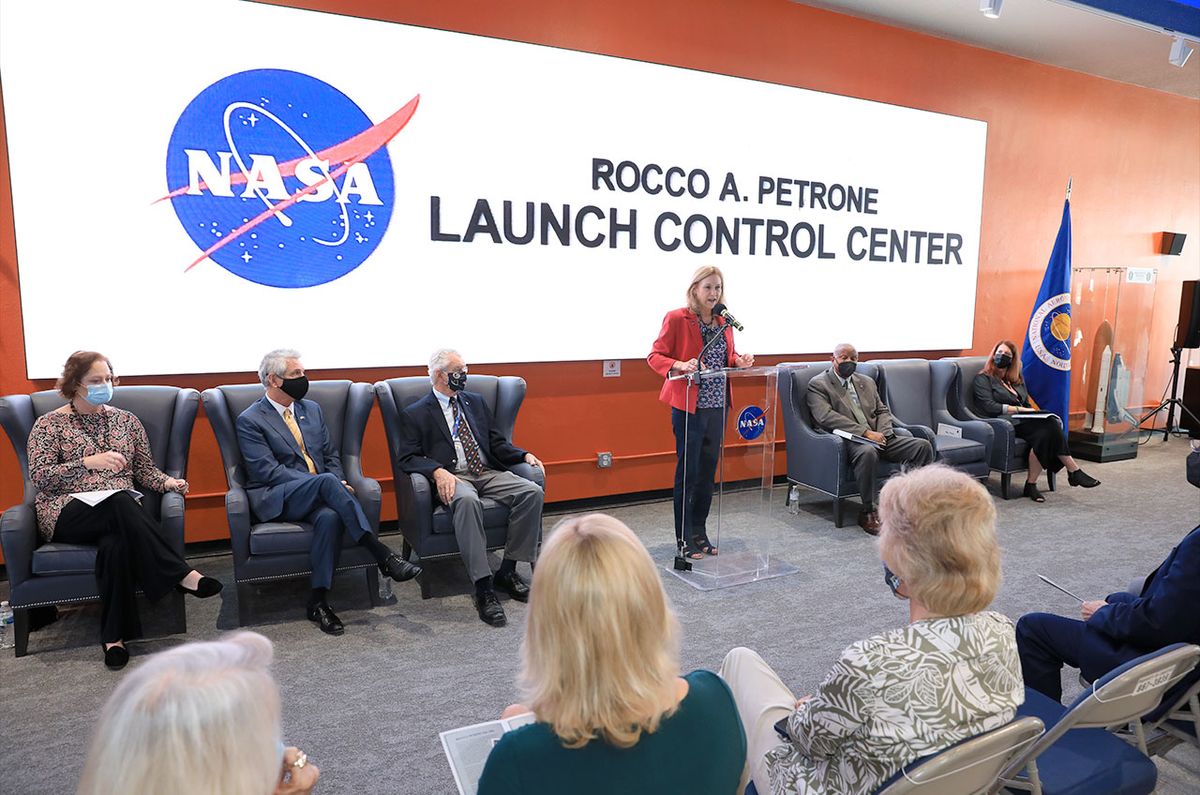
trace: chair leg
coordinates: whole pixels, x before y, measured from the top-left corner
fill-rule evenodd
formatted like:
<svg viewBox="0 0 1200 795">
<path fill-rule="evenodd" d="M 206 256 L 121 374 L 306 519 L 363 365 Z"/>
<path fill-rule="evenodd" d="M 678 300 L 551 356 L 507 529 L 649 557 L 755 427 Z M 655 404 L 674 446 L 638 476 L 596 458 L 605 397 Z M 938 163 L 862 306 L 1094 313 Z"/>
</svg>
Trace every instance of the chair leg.
<svg viewBox="0 0 1200 795">
<path fill-rule="evenodd" d="M 379 579 L 380 573 L 377 567 L 372 566 L 364 569 L 366 582 L 370 600 L 372 607 L 379 607 L 385 603 L 379 598 Z"/>
<path fill-rule="evenodd" d="M 1008 500 L 1010 497 L 1012 474 L 1008 472 L 1003 472 L 1001 479 L 1001 491 L 1003 499 Z"/>
<path fill-rule="evenodd" d="M 1047 472 L 1048 485 L 1049 491 L 1053 492 L 1056 491 L 1056 472 Z"/>
<path fill-rule="evenodd" d="M 13 628 L 14 632 L 14 649 L 15 657 L 22 657 L 27 654 L 29 630 L 29 608 L 15 608 Z"/>
<path fill-rule="evenodd" d="M 175 593 L 171 595 L 172 601 L 171 607 L 173 618 L 173 627 L 175 634 L 187 634 L 187 621 L 185 595 L 181 593 Z"/>
<path fill-rule="evenodd" d="M 843 501 L 839 498 L 835 498 L 833 507 L 835 527 L 839 528 L 843 527 L 844 510 Z"/>
<path fill-rule="evenodd" d="M 240 627 L 245 627 L 250 623 L 251 617 L 251 611 L 250 606 L 251 596 L 254 586 L 246 583 L 237 583 L 238 605 L 238 619 Z"/>
</svg>

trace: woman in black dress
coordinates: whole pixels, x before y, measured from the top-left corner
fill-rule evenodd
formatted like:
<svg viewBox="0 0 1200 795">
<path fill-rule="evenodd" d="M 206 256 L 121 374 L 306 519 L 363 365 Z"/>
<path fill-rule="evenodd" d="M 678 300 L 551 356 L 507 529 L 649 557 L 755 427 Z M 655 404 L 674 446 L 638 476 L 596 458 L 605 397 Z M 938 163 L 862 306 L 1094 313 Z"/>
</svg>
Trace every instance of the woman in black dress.
<svg viewBox="0 0 1200 795">
<path fill-rule="evenodd" d="M 1046 501 L 1036 484 L 1043 469 L 1054 473 L 1066 466 L 1070 485 L 1090 488 L 1100 485 L 1100 481 L 1087 475 L 1070 455 L 1062 422 L 1056 417 L 1035 419 L 1023 419 L 1013 422 L 1016 436 L 1026 441 L 1029 447 L 1027 480 L 1022 494 L 1036 502 Z M 1021 363 L 1016 354 L 1016 347 L 1011 341 L 1005 340 L 997 344 L 982 371 L 973 381 L 973 391 L 976 408 L 985 416 L 1010 418 L 1021 413 L 1039 411 L 1031 402 L 1021 374 Z"/>
</svg>

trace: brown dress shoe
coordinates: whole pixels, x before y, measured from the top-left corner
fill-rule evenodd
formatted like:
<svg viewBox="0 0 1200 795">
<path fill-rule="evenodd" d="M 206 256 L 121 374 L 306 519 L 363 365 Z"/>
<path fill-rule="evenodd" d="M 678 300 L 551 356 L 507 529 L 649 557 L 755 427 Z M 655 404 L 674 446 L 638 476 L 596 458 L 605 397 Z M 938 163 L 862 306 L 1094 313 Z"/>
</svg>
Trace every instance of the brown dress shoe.
<svg viewBox="0 0 1200 795">
<path fill-rule="evenodd" d="M 880 523 L 878 513 L 874 511 L 864 511 L 859 513 L 858 522 L 863 531 L 870 535 L 875 536 L 879 534 Z"/>
</svg>

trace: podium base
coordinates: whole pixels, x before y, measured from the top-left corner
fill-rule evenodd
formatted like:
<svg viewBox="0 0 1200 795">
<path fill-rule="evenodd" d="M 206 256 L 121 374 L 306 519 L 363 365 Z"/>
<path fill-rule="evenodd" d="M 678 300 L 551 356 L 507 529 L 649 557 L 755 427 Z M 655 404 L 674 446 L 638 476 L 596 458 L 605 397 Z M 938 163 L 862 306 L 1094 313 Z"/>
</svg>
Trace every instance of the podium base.
<svg viewBox="0 0 1200 795">
<path fill-rule="evenodd" d="M 702 560 L 691 561 L 691 571 L 682 571 L 671 565 L 663 566 L 667 571 L 698 590 L 705 591 L 716 590 L 784 576 L 799 572 L 799 568 L 787 562 L 752 551 L 741 551 L 709 556 Z"/>
</svg>

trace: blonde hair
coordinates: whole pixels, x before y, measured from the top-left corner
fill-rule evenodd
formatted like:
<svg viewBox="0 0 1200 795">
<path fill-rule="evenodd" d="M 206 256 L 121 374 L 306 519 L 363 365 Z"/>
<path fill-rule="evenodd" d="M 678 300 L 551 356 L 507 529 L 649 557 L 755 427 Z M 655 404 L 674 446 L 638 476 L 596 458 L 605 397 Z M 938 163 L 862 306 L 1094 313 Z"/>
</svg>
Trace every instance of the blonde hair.
<svg viewBox="0 0 1200 795">
<path fill-rule="evenodd" d="M 964 473 L 936 463 L 892 477 L 881 490 L 879 505 L 881 528 L 879 540 L 881 557 L 903 581 L 908 595 L 922 604 L 933 614 L 946 617 L 970 614 L 985 609 L 993 600 L 1001 582 L 1000 552 L 995 533 L 996 511 L 991 497 L 982 485 Z"/>
<path fill-rule="evenodd" d="M 131 792 L 230 795 L 271 795 L 281 775 L 279 692 L 269 669 L 273 654 L 270 641 L 257 633 L 241 632 L 220 641 L 189 643 L 154 655 L 126 675 L 110 696 L 97 722 L 78 792 L 82 795 L 114 795 Z"/>
<path fill-rule="evenodd" d="M 686 305 L 692 312 L 700 313 L 700 306 L 694 292 L 699 283 L 711 276 L 716 275 L 721 281 L 721 293 L 719 301 L 724 302 L 725 298 L 724 279 L 722 272 L 718 267 L 711 265 L 708 265 L 699 267 L 694 273 L 690 284 L 686 293 Z"/>
<path fill-rule="evenodd" d="M 662 718 L 674 713 L 677 705 L 678 649 L 678 623 L 647 550 L 628 527 L 610 515 L 592 514 L 563 520 L 553 530 L 540 555 L 534 575 L 519 680 L 524 699 L 540 720 L 549 724 L 567 748 L 580 748 L 596 737 L 621 749 L 635 745 L 643 732 L 654 733 Z"/>
</svg>

